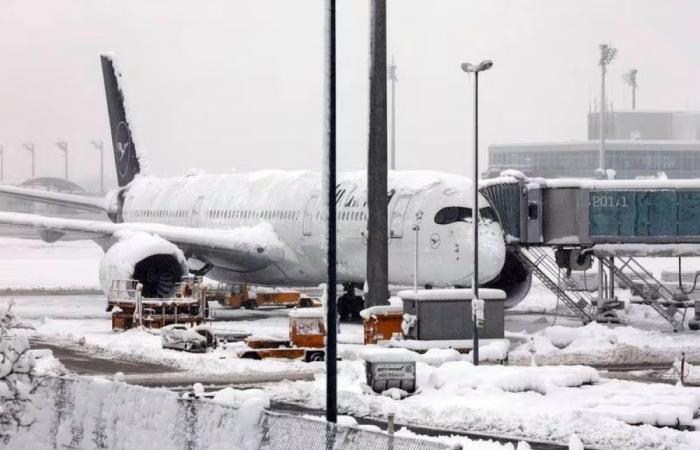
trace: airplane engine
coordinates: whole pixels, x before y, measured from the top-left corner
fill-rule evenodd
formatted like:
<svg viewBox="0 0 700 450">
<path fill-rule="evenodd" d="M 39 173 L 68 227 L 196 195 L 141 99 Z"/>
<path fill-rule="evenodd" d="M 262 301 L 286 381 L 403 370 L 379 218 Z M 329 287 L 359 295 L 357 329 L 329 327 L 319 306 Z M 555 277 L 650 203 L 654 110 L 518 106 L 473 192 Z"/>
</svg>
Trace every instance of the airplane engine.
<svg viewBox="0 0 700 450">
<path fill-rule="evenodd" d="M 484 285 L 484 287 L 498 289 L 505 291 L 506 295 L 505 308 L 510 308 L 516 305 L 522 301 L 530 290 L 532 281 L 532 272 L 509 251 L 506 251 L 506 257 L 504 265 L 501 271 L 497 277 Z"/>
<path fill-rule="evenodd" d="M 170 242 L 157 236 L 142 232 L 135 232 L 118 236 L 118 241 L 107 250 L 100 263 L 100 282 L 103 290 L 106 294 L 111 286 L 113 280 L 127 280 L 131 279 L 139 281 L 143 286 L 142 294 L 146 297 L 168 297 L 174 295 L 175 285 L 184 276 L 188 274 L 188 269 L 185 256 L 179 248 Z"/>
</svg>

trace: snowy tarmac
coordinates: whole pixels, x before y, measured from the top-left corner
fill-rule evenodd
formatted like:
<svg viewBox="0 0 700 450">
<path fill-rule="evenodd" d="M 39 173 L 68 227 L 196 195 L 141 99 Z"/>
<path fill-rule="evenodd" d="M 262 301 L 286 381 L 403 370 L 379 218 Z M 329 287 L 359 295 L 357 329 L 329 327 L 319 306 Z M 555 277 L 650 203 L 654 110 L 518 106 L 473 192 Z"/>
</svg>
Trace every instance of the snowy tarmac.
<svg viewBox="0 0 700 450">
<path fill-rule="evenodd" d="M 670 364 L 684 352 L 690 362 L 700 361 L 700 333 L 689 331 L 674 333 L 649 307 L 629 303 L 629 291 L 617 291 L 626 304 L 622 314 L 627 323 L 616 326 L 593 324 L 584 326 L 557 311 L 555 297 L 536 282 L 528 298 L 506 317 L 507 336 L 511 342 L 508 367 L 483 365 L 477 368 L 459 356 L 426 357 L 418 361 L 419 393 L 402 401 L 363 393 L 364 365 L 358 358 L 364 333 L 360 324 L 340 324 L 339 407 L 345 413 L 382 421 L 388 411 L 394 411 L 398 422 L 419 426 L 508 435 L 535 440 L 565 442 L 575 433 L 589 446 L 601 448 L 700 448 L 700 433 L 654 426 L 678 423 L 700 430 L 700 423 L 695 417 L 700 407 L 700 389 L 663 384 L 606 379 L 606 372 L 579 365 L 600 366 L 608 364 Z M 0 295 L 0 308 L 11 304 L 21 320 L 35 329 L 20 331 L 54 349 L 57 356 L 65 360 L 67 368 L 108 378 L 116 371 L 124 372 L 127 380 L 162 386 L 169 378 L 173 385 L 189 385 L 196 381 L 226 384 L 249 383 L 263 386 L 273 401 L 312 409 L 324 407 L 325 364 L 283 360 L 254 361 L 238 358 L 237 352 L 243 344 L 231 343 L 205 354 L 192 354 L 162 349 L 158 333 L 139 330 L 114 333 L 103 295 Z M 96 268 L 102 251 L 91 243 L 75 242 L 56 247 L 35 241 L 0 239 L 1 289 L 55 289 L 96 288 Z M 226 311 L 224 320 L 213 323 L 214 328 L 252 334 L 258 337 L 286 338 L 288 331 L 288 309 Z M 672 268 L 676 261 L 659 259 L 648 263 L 654 271 Z M 700 368 L 690 373 L 700 379 Z M 694 270 L 688 262 L 685 270 Z"/>
</svg>

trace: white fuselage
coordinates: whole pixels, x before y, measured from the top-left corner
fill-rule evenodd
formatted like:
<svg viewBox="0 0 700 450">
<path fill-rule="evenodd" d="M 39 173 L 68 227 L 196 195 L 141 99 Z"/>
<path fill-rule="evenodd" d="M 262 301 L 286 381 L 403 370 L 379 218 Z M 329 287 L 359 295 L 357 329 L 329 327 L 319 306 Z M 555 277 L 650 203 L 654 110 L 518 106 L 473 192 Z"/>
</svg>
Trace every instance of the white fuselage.
<svg viewBox="0 0 700 450">
<path fill-rule="evenodd" d="M 326 277 L 325 214 L 320 173 L 266 171 L 262 172 L 221 175 L 196 175 L 167 179 L 139 176 L 127 187 L 122 214 L 124 222 L 143 222 L 211 229 L 229 229 L 253 226 L 267 221 L 285 246 L 284 257 L 272 267 L 242 270 L 228 255 L 214 252 L 187 256 L 209 262 L 213 267 L 208 276 L 221 281 L 276 285 L 309 286 L 324 282 Z M 472 248 L 473 236 L 471 218 L 440 226 L 434 219 L 437 212 L 446 207 L 472 207 L 472 181 L 463 177 L 441 173 L 416 171 L 412 172 L 390 172 L 388 181 L 389 261 L 389 282 L 398 285 L 411 285 L 414 281 L 416 251 L 418 255 L 418 284 L 440 286 L 471 285 L 473 263 Z M 366 172 L 339 174 L 336 190 L 338 281 L 362 283 L 366 280 L 367 219 Z M 502 228 L 496 221 L 484 220 L 480 223 L 480 282 L 487 282 L 499 274 L 505 261 L 505 246 Z M 481 199 L 480 209 L 488 207 L 487 201 Z"/>
</svg>

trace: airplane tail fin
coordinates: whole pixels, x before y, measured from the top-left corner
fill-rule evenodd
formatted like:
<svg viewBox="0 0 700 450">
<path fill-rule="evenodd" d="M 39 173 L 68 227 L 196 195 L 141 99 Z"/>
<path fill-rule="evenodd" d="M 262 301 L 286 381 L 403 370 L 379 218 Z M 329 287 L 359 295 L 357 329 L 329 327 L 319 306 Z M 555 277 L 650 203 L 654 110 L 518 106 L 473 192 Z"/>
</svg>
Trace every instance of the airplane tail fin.
<svg viewBox="0 0 700 450">
<path fill-rule="evenodd" d="M 124 94 L 119 82 L 121 74 L 117 73 L 113 59 L 110 55 L 101 55 L 101 63 L 104 81 L 113 147 L 117 172 L 118 185 L 122 187 L 130 183 L 141 170 L 141 166 L 128 122 L 124 102 Z"/>
</svg>

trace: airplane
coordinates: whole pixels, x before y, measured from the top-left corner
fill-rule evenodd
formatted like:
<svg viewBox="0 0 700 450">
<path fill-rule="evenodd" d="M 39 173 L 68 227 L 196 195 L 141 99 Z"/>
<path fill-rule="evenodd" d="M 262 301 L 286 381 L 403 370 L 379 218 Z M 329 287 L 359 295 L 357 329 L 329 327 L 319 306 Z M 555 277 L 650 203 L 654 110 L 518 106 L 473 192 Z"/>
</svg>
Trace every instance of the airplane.
<svg viewBox="0 0 700 450">
<path fill-rule="evenodd" d="M 101 55 L 101 61 L 119 186 L 102 199 L 0 185 L 0 195 L 106 213 L 112 223 L 7 212 L 0 212 L 0 223 L 34 228 L 44 241 L 53 242 L 59 239 L 89 239 L 98 243 L 106 252 L 100 264 L 100 283 L 106 293 L 114 279 L 134 279 L 142 283 L 144 297 L 166 297 L 171 295 L 177 281 L 189 274 L 205 275 L 216 281 L 262 285 L 317 286 L 326 281 L 326 265 L 324 209 L 320 174 L 308 171 L 266 171 L 212 175 L 194 172 L 182 177 L 158 178 L 141 170 L 146 163 L 133 139 L 125 105 L 120 71 L 112 55 Z M 389 252 L 389 281 L 391 285 L 444 287 L 470 286 L 473 269 L 472 228 L 473 213 L 471 180 L 461 176 L 431 171 L 391 171 L 388 178 Z M 367 214 L 366 172 L 339 173 L 336 189 L 337 219 L 337 276 L 347 292 L 338 300 L 338 310 L 345 314 L 356 314 L 362 307 L 362 300 L 353 294 L 366 281 Z M 531 273 L 506 250 L 504 232 L 492 207 L 483 196 L 480 200 L 479 277 L 484 286 L 506 290 L 506 307 L 516 305 L 530 289 Z M 418 257 L 418 279 L 414 281 L 414 261 Z"/>
</svg>

